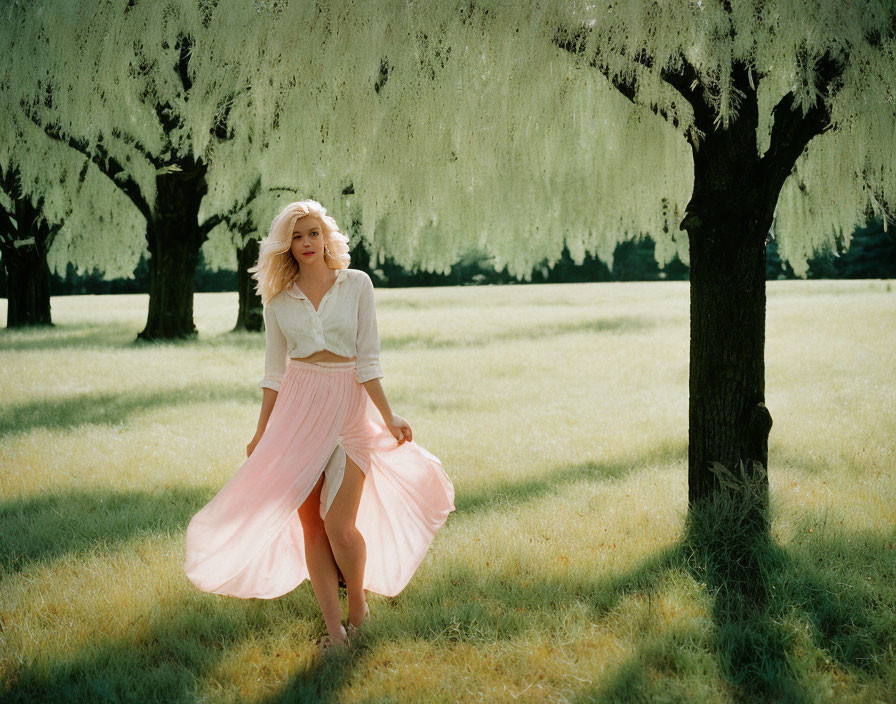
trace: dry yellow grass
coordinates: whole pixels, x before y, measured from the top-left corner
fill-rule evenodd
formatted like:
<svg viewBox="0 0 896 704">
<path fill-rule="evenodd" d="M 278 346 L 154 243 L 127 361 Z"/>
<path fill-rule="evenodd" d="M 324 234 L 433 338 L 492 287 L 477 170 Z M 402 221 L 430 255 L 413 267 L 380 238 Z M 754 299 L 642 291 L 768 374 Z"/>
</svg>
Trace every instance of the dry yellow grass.
<svg viewBox="0 0 896 704">
<path fill-rule="evenodd" d="M 279 600 L 245 601 L 197 592 L 181 572 L 185 523 L 241 465 L 259 413 L 263 336 L 231 333 L 236 294 L 198 294 L 196 300 L 197 341 L 179 344 L 133 345 L 145 315 L 145 296 L 54 298 L 55 329 L 0 334 L 0 493 L 0 560 L 0 687 L 10 700 L 266 702 L 270 701 L 439 702 L 736 701 L 740 652 L 729 646 L 714 589 L 684 559 L 681 544 L 686 503 L 688 290 L 683 282 L 377 290 L 386 390 L 393 408 L 411 421 L 416 440 L 439 457 L 457 487 L 457 506 L 410 585 L 394 600 L 373 596 L 364 646 L 344 658 L 321 660 L 312 644 L 324 627 L 308 582 Z M 774 598 L 753 626 L 773 641 L 763 662 L 779 668 L 780 698 L 799 701 L 888 701 L 896 689 L 896 456 L 896 296 L 888 282 L 770 282 L 767 335 L 767 402 L 774 419 L 770 448 L 773 530 L 780 557 L 766 577 Z"/>
</svg>

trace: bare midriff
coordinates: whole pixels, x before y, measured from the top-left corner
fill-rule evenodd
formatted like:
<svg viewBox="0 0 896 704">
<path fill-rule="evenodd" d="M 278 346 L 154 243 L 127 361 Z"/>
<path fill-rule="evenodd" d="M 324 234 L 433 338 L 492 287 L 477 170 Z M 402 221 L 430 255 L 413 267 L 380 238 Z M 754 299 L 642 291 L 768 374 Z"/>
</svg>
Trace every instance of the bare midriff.
<svg viewBox="0 0 896 704">
<path fill-rule="evenodd" d="M 351 362 L 355 359 L 338 355 L 328 350 L 324 349 L 316 352 L 307 357 L 301 358 L 290 358 L 295 360 L 309 363 L 320 362 Z"/>
</svg>

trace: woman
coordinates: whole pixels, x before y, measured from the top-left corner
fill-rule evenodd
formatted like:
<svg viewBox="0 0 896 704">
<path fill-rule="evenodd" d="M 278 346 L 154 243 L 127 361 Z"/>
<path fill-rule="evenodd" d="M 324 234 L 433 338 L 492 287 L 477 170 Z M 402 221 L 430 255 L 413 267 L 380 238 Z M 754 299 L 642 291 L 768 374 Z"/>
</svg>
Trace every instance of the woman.
<svg viewBox="0 0 896 704">
<path fill-rule="evenodd" d="M 264 305 L 266 350 L 262 405 L 256 434 L 247 447 L 248 459 L 212 500 L 193 517 L 187 529 L 185 571 L 192 582 L 203 591 L 245 598 L 274 598 L 290 591 L 309 577 L 328 631 L 317 642 L 322 649 L 347 642 L 358 630 L 369 612 L 365 590 L 392 597 L 404 588 L 424 557 L 432 539 L 454 508 L 454 488 L 437 458 L 414 442 L 408 421 L 393 413 L 380 383 L 379 344 L 372 283 L 367 273 L 349 268 L 348 239 L 317 201 L 292 202 L 274 219 L 267 237 L 261 240 L 258 263 L 251 269 Z M 349 618 L 342 624 L 338 587 L 340 574 L 346 586 Z"/>
</svg>

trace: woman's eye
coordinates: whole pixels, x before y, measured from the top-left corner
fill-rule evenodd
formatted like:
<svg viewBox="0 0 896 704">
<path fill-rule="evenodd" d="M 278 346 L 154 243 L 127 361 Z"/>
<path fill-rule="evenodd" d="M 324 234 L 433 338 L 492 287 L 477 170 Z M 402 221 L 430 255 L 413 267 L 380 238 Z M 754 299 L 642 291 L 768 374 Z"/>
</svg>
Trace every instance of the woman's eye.
<svg viewBox="0 0 896 704">
<path fill-rule="evenodd" d="M 310 233 L 312 237 L 317 237 L 319 233 L 315 232 L 311 232 L 313 233 Z"/>
</svg>

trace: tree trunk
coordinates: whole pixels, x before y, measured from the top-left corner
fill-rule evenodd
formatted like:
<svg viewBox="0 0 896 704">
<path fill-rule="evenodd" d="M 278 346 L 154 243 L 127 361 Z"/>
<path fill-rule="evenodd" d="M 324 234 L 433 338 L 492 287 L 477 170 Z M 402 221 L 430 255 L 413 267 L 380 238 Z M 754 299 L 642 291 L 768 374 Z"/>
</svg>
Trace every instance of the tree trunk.
<svg viewBox="0 0 896 704">
<path fill-rule="evenodd" d="M 768 498 L 768 436 L 771 426 L 771 417 L 764 404 L 765 280 L 765 241 L 757 236 L 741 236 L 748 224 L 731 221 L 728 236 L 697 232 L 690 233 L 690 309 L 691 319 L 689 401 L 689 503 L 693 505 L 722 489 L 744 491 L 756 500 L 757 518 L 766 513 Z M 727 486 L 713 469 L 718 462 L 735 476 L 728 480 L 755 482 L 752 486 Z"/>
<path fill-rule="evenodd" d="M 757 110 L 754 91 L 743 100 L 736 124 L 706 134 L 705 141 L 693 150 L 695 166 L 694 192 L 682 225 L 689 235 L 690 267 L 689 501 L 690 507 L 723 493 L 740 497 L 744 512 L 760 529 L 767 528 L 768 488 L 768 437 L 772 421 L 764 402 L 765 284 L 765 246 L 779 191 L 767 187 L 755 145 Z"/>
<path fill-rule="evenodd" d="M 156 177 L 157 195 L 151 217 L 147 223 L 147 237 L 149 253 L 149 308 L 146 326 L 136 339 L 143 340 L 188 338 L 196 335 L 193 314 L 194 279 L 200 248 L 208 234 L 198 225 L 198 214 L 201 201 L 207 191 L 206 165 L 193 163 L 182 164 L 183 170 L 161 174 Z"/>
<path fill-rule="evenodd" d="M 52 325 L 50 305 L 50 274 L 46 259 L 47 252 L 58 227 L 52 228 L 39 219 L 39 213 L 27 199 L 18 197 L 15 201 L 16 220 L 20 229 L 13 233 L 6 233 L 3 239 L 2 255 L 7 277 L 8 303 L 7 310 L 7 327 L 12 328 L 36 325 Z"/>
<path fill-rule="evenodd" d="M 35 246 L 30 244 L 21 247 L 13 254 L 5 247 L 3 253 L 3 259 L 6 270 L 8 291 L 7 328 L 11 328 L 35 325 L 53 325 L 51 318 L 49 285 L 50 275 L 46 260 L 46 253 L 41 251 Z"/>
<path fill-rule="evenodd" d="M 238 316 L 234 331 L 242 331 L 259 332 L 263 330 L 263 309 L 261 297 L 255 292 L 255 281 L 247 271 L 248 268 L 254 266 L 257 262 L 259 251 L 259 240 L 254 237 L 249 237 L 244 246 L 237 249 L 238 265 Z"/>
</svg>

